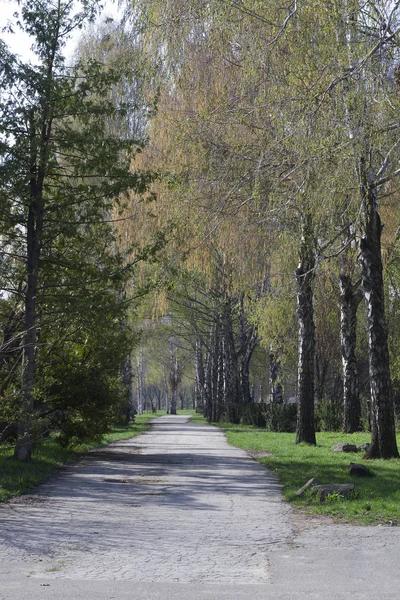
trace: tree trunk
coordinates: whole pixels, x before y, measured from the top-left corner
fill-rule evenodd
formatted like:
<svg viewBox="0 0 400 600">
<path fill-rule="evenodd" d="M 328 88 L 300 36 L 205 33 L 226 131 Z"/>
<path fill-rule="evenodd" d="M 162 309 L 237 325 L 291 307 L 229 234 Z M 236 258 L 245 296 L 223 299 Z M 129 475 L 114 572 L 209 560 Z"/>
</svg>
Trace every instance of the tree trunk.
<svg viewBox="0 0 400 600">
<path fill-rule="evenodd" d="M 169 379 L 171 394 L 170 415 L 177 415 L 178 389 L 180 378 L 180 371 L 176 351 L 174 338 L 172 337 L 170 341 L 170 372 Z"/>
<path fill-rule="evenodd" d="M 254 396 L 251 392 L 250 379 L 250 365 L 252 357 L 258 342 L 258 337 L 254 325 L 248 326 L 245 315 L 243 298 L 242 294 L 240 301 L 240 314 L 239 318 L 241 339 L 240 365 L 239 369 L 240 389 L 240 398 L 242 403 L 250 403 L 254 400 Z"/>
<path fill-rule="evenodd" d="M 133 391 L 132 363 L 131 357 L 129 354 L 124 361 L 123 370 L 123 381 L 126 391 L 126 402 L 125 413 L 126 423 L 129 423 L 132 415 L 133 403 L 134 392 Z"/>
<path fill-rule="evenodd" d="M 257 342 L 256 337 L 253 343 L 247 347 L 246 351 L 240 362 L 240 399 L 242 403 L 248 404 L 254 401 L 254 396 L 251 391 L 250 378 L 250 367 L 251 359 L 255 349 Z"/>
<path fill-rule="evenodd" d="M 204 365 L 203 350 L 202 346 L 203 346 L 201 339 L 197 337 L 196 342 L 195 354 L 196 368 L 195 384 L 194 401 L 194 407 L 197 411 L 201 411 L 204 415 L 204 408 L 206 403 L 205 399 L 206 385 L 206 377 Z"/>
<path fill-rule="evenodd" d="M 22 381 L 23 387 L 22 415 L 18 428 L 18 435 L 32 434 L 34 411 L 34 402 L 33 393 L 35 381 L 35 365 L 37 340 L 36 317 L 36 312 L 39 266 L 42 242 L 43 228 L 43 191 L 45 155 L 46 143 L 42 132 L 42 140 L 44 144 L 41 149 L 42 155 L 39 160 L 37 152 L 35 113 L 32 108 L 29 118 L 30 142 L 30 201 L 29 205 L 26 232 L 27 264 L 26 270 L 27 280 L 25 298 L 24 329 L 25 329 L 24 342 L 23 369 Z"/>
<path fill-rule="evenodd" d="M 365 222 L 360 244 L 363 285 L 367 309 L 369 348 L 369 363 L 371 398 L 371 447 L 366 456 L 370 458 L 390 458 L 399 456 L 396 439 L 395 429 L 394 410 L 389 362 L 388 337 L 385 315 L 383 275 L 381 252 L 381 223 L 378 211 L 378 198 L 377 189 L 375 184 L 376 178 L 374 171 L 361 160 L 360 165 L 361 193 L 364 206 L 364 216 Z"/>
<path fill-rule="evenodd" d="M 205 381 L 205 412 L 208 422 L 214 422 L 219 420 L 220 414 L 220 408 L 223 401 L 224 387 L 224 383 L 223 362 L 219 315 L 217 316 L 211 328 L 210 337 L 209 352 L 207 361 Z"/>
<path fill-rule="evenodd" d="M 231 301 L 228 297 L 224 303 L 223 311 L 221 317 L 222 359 L 222 369 L 223 401 L 226 403 L 237 403 L 240 401 L 239 392 L 239 378 L 238 363 L 233 330 L 232 311 Z"/>
<path fill-rule="evenodd" d="M 299 265 L 296 271 L 297 291 L 297 306 L 299 334 L 298 379 L 298 412 L 296 436 L 296 443 L 304 442 L 315 446 L 316 442 L 314 416 L 314 371 L 315 349 L 315 334 L 313 300 L 313 282 L 315 275 L 315 259 L 312 220 L 311 215 L 307 214 L 304 218 L 302 229 L 302 237 L 300 249 Z"/>
<path fill-rule="evenodd" d="M 271 345 L 269 356 L 269 402 L 273 404 L 283 404 L 283 388 L 280 377 L 281 373 L 281 364 L 277 354 L 272 348 Z"/>
<path fill-rule="evenodd" d="M 201 341 L 197 337 L 195 347 L 195 380 L 194 403 L 195 412 L 204 411 L 205 401 L 204 397 L 205 391 L 205 373 Z"/>
<path fill-rule="evenodd" d="M 360 430 L 361 410 L 361 406 L 359 392 L 359 380 L 356 353 L 357 308 L 362 298 L 361 290 L 355 291 L 356 287 L 352 285 L 350 276 L 346 275 L 342 269 L 340 276 L 340 303 L 341 325 L 341 345 L 343 377 L 343 400 L 344 404 L 343 421 L 343 431 L 346 433 L 352 433 Z"/>
<path fill-rule="evenodd" d="M 167 414 L 168 414 L 169 410 L 169 390 L 167 378 L 166 374 L 164 372 L 163 378 L 163 382 L 164 408 Z"/>
<path fill-rule="evenodd" d="M 142 345 L 139 350 L 139 353 L 137 357 L 137 368 L 138 372 L 137 381 L 137 412 L 139 415 L 143 413 L 144 395 L 144 369 L 143 350 Z"/>
<path fill-rule="evenodd" d="M 217 423 L 220 419 L 221 407 L 223 405 L 225 398 L 225 381 L 224 360 L 221 341 L 218 335 L 217 344 L 216 367 L 216 391 L 214 395 L 212 421 Z"/>
<path fill-rule="evenodd" d="M 205 373 L 204 394 L 204 402 L 205 400 L 204 409 L 204 414 L 208 422 L 212 422 L 212 386 L 213 358 L 213 354 L 212 347 L 210 347 L 207 357 Z"/>
</svg>

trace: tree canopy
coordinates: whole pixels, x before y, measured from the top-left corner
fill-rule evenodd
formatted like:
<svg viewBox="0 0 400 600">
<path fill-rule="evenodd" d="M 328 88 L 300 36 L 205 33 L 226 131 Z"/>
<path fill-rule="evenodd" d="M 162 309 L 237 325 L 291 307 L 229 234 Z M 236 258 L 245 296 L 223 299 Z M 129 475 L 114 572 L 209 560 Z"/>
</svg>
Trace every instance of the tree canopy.
<svg viewBox="0 0 400 600">
<path fill-rule="evenodd" d="M 346 0 L 293 2 L 144 0 L 125 2 L 122 21 L 97 23 L 81 43 L 75 62 L 68 64 L 61 52 L 71 31 L 95 20 L 100 8 L 99 2 L 21 1 L 19 24 L 32 38 L 38 64 L 24 63 L 1 44 L 0 186 L 2 255 L 0 261 L 3 337 L 2 368 L 4 420 L 18 418 L 21 434 L 32 429 L 33 415 L 54 413 L 70 432 L 71 421 L 85 423 L 80 395 L 98 398 L 100 405 L 109 406 L 112 394 L 143 410 L 146 386 L 162 388 L 168 408 L 175 413 L 179 392 L 183 387 L 209 419 L 244 419 L 278 428 L 277 419 L 296 432 L 296 441 L 315 444 L 318 428 L 340 426 L 348 433 L 365 426 L 372 431 L 369 457 L 398 457 L 394 421 L 399 400 L 398 292 L 399 66 L 400 17 L 398 3 Z M 113 358 L 106 369 L 105 347 L 112 348 Z M 69 395 L 64 382 L 76 380 Z"/>
</svg>

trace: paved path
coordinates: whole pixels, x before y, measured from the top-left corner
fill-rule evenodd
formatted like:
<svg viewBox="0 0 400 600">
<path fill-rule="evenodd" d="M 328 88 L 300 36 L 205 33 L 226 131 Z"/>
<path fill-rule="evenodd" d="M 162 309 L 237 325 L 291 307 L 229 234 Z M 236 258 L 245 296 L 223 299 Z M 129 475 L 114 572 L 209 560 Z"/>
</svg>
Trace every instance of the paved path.
<svg viewBox="0 0 400 600">
<path fill-rule="evenodd" d="M 297 531 L 289 506 L 281 500 L 279 485 L 273 476 L 241 450 L 228 446 L 222 433 L 215 428 L 187 423 L 188 418 L 167 416 L 156 419 L 151 432 L 90 454 L 78 464 L 62 471 L 39 489 L 37 495 L 22 497 L 7 505 L 0 505 L 0 600 L 28 599 L 74 600 L 159 600 L 245 600 L 297 598 L 399 599 L 399 585 L 400 530 L 396 528 L 363 528 L 326 525 Z"/>
</svg>

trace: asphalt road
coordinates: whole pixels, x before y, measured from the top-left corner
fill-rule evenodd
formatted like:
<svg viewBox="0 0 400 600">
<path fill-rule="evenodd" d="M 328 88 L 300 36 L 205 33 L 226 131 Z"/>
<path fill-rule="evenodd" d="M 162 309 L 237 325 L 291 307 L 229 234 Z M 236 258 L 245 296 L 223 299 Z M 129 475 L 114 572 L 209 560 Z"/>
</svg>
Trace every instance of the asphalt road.
<svg viewBox="0 0 400 600">
<path fill-rule="evenodd" d="M 308 599 L 397 600 L 400 596 L 400 529 L 393 527 L 355 527 L 309 522 L 299 519 L 281 499 L 280 488 L 274 476 L 241 450 L 228 446 L 222 433 L 214 427 L 192 424 L 183 416 L 166 416 L 154 420 L 151 432 L 89 454 L 77 465 L 64 469 L 39 489 L 37 495 L 21 497 L 6 505 L 0 505 L 0 600 L 259 600 Z"/>
</svg>

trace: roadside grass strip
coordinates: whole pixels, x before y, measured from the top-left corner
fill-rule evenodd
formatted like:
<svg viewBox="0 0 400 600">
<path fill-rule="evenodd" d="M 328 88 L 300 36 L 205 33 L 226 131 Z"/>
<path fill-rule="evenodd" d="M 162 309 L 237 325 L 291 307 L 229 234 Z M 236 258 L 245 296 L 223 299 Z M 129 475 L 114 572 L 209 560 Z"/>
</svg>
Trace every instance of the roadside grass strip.
<svg viewBox="0 0 400 600">
<path fill-rule="evenodd" d="M 13 448 L 8 444 L 0 448 L 0 502 L 5 502 L 12 496 L 32 493 L 37 485 L 47 480 L 56 469 L 76 461 L 81 454 L 92 449 L 106 446 L 112 442 L 125 439 L 129 439 L 143 433 L 149 429 L 149 421 L 160 414 L 147 413 L 136 416 L 135 422 L 126 426 L 117 426 L 113 428 L 113 432 L 104 436 L 100 443 L 88 443 L 76 445 L 72 448 L 64 448 L 57 443 L 56 435 L 50 437 L 34 448 L 32 459 L 28 462 L 20 462 L 13 460 Z"/>
<path fill-rule="evenodd" d="M 400 459 L 363 461 L 363 452 L 352 453 L 332 452 L 333 444 L 344 443 L 359 445 L 370 440 L 369 433 L 348 434 L 325 432 L 317 433 L 317 447 L 295 443 L 295 434 L 287 433 L 275 433 L 247 426 L 224 424 L 218 424 L 225 433 L 228 442 L 251 453 L 264 454 L 256 459 L 277 475 L 283 486 L 283 496 L 296 509 L 300 509 L 310 515 L 326 515 L 337 521 L 366 525 L 400 525 Z M 329 495 L 323 503 L 308 490 L 299 498 L 295 493 L 312 477 L 319 479 L 324 484 L 355 483 L 355 494 L 348 500 L 337 494 Z M 347 470 L 351 462 L 364 464 L 372 472 L 372 477 L 356 477 L 348 475 Z M 398 434 L 398 443 L 400 448 L 400 434 Z M 266 452 L 272 456 L 265 456 Z"/>
</svg>

